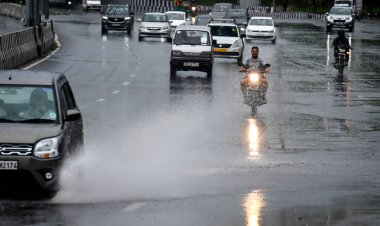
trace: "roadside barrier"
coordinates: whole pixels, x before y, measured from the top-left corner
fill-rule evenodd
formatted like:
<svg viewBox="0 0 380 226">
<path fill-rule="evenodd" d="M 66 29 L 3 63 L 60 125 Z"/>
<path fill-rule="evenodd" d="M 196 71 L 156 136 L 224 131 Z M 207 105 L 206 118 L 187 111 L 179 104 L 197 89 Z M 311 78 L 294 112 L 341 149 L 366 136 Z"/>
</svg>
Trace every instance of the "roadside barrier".
<svg viewBox="0 0 380 226">
<path fill-rule="evenodd" d="M 22 30 L 10 33 L 4 35 L 0 35 L 0 69 L 11 69 L 19 67 L 39 58 L 40 57 L 49 53 L 53 49 L 55 44 L 54 37 L 52 22 L 48 22 L 50 23 L 42 24 L 39 26 L 30 27 Z"/>
<path fill-rule="evenodd" d="M 20 4 L 10 3 L 0 3 L 0 15 L 2 15 L 18 19 L 20 19 L 24 18 L 24 6 L 18 5 Z"/>
</svg>

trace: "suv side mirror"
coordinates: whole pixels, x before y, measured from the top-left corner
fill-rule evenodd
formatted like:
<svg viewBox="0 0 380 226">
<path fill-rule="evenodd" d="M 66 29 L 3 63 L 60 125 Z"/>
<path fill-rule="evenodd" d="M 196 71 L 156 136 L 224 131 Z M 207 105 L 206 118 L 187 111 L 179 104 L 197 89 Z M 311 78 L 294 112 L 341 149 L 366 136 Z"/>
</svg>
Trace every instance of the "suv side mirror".
<svg viewBox="0 0 380 226">
<path fill-rule="evenodd" d="M 72 110 L 68 110 L 67 113 L 66 121 L 74 121 L 79 120 L 82 116 L 80 111 L 76 109 L 70 109 Z"/>
</svg>

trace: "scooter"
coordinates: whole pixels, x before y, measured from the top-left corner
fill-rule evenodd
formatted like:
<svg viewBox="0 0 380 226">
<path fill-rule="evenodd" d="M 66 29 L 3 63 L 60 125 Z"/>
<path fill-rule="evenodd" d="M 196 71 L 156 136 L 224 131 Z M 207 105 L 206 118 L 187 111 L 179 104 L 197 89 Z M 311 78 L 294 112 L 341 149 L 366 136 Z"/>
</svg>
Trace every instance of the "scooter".
<svg viewBox="0 0 380 226">
<path fill-rule="evenodd" d="M 262 72 L 258 69 L 247 69 L 249 70 L 245 70 L 245 75 L 240 82 L 241 90 L 244 96 L 244 103 L 251 107 L 251 115 L 253 116 L 255 115 L 257 111 L 257 107 L 266 104 L 266 92 L 268 87 L 268 83 L 263 72 Z"/>
</svg>

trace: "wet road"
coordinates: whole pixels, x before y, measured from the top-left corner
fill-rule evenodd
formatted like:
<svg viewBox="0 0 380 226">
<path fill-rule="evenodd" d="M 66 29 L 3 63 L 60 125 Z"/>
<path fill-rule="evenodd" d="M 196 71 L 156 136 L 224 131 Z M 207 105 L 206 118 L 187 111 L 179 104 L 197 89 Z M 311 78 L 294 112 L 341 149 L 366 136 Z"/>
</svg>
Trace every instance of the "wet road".
<svg viewBox="0 0 380 226">
<path fill-rule="evenodd" d="M 153 39 L 137 42 L 137 21 L 132 36 L 119 32 L 110 32 L 106 37 L 100 34 L 100 17 L 97 13 L 82 14 L 52 16 L 62 45 L 56 55 L 31 69 L 64 72 L 69 78 L 84 116 L 86 131 L 86 156 L 64 169 L 63 189 L 50 201 L 0 198 L 0 225 L 227 225 L 377 225 L 380 220 L 380 186 L 379 165 L 380 123 L 379 64 L 380 36 L 379 21 L 364 20 L 358 23 L 353 34 L 348 34 L 353 48 L 351 59 L 342 79 L 338 78 L 336 69 L 331 66 L 332 52 L 330 48 L 334 36 L 325 35 L 324 21 L 279 21 L 277 45 L 266 43 L 246 43 L 246 57 L 252 44 L 260 46 L 260 56 L 272 64 L 266 105 L 259 107 L 257 117 L 250 117 L 249 107 L 243 104 L 239 85 L 240 75 L 235 60 L 215 59 L 213 80 L 208 81 L 202 72 L 179 72 L 177 81 L 169 81 L 169 66 L 170 44 Z M 81 177 L 76 174 L 78 168 L 86 169 Z"/>
</svg>

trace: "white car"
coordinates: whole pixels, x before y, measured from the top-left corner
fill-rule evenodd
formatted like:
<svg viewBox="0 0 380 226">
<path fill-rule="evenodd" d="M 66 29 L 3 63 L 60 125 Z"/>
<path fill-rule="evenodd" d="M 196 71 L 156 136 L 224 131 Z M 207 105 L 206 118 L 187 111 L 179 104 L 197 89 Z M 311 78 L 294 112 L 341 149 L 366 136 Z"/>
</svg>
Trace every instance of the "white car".
<svg viewBox="0 0 380 226">
<path fill-rule="evenodd" d="M 186 14 L 185 12 L 179 11 L 168 11 L 164 13 L 168 16 L 170 23 L 171 21 L 171 27 L 174 28 L 175 28 L 181 25 L 185 25 L 187 23 Z"/>
<path fill-rule="evenodd" d="M 169 19 L 165 13 L 159 13 L 153 12 L 155 13 L 145 13 L 142 19 L 139 19 L 136 21 L 141 22 L 139 27 L 138 38 L 139 41 L 143 39 L 145 37 L 150 37 L 165 38 L 169 43 L 171 40 L 171 31 Z"/>
<path fill-rule="evenodd" d="M 213 40 L 213 49 L 214 57 L 224 58 L 228 58 L 237 59 L 237 63 L 241 63 L 242 61 L 244 49 L 244 43 L 242 38 L 246 35 L 240 34 L 240 30 L 238 26 L 232 20 L 224 19 L 212 19 L 208 25 L 210 27 Z"/>
<path fill-rule="evenodd" d="M 246 40 L 258 39 L 265 40 L 269 40 L 274 44 L 276 40 L 276 26 L 274 23 L 273 19 L 270 17 L 251 17 L 248 23 L 248 25 L 246 29 Z"/>
</svg>

